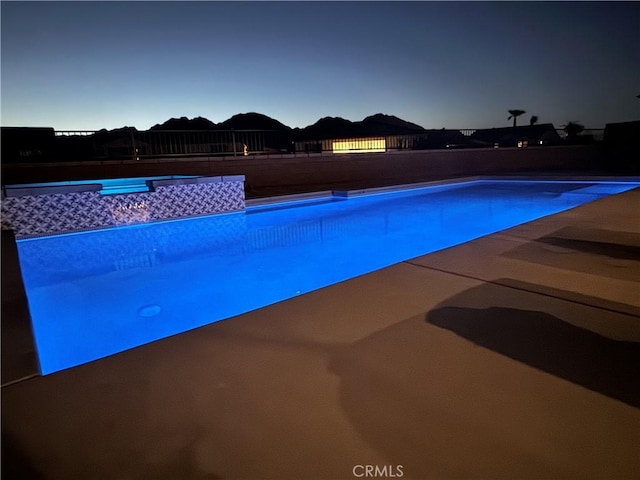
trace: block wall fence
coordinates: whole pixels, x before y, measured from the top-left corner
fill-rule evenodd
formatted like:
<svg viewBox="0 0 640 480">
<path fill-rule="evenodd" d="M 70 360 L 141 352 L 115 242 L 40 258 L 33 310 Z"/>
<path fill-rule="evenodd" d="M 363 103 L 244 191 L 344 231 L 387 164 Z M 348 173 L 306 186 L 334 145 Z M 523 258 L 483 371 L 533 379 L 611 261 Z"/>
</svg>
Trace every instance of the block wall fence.
<svg viewBox="0 0 640 480">
<path fill-rule="evenodd" d="M 183 175 L 222 176 L 240 173 L 246 176 L 245 191 L 248 198 L 325 190 L 375 187 L 469 176 L 505 174 L 522 174 L 528 172 L 589 172 L 599 168 L 607 162 L 605 152 L 597 145 L 584 146 L 553 146 L 517 148 L 404 151 L 368 154 L 302 155 L 274 155 L 239 157 L 160 158 L 156 159 L 94 162 L 62 162 L 55 164 L 3 165 L 2 183 L 7 184 L 106 178 L 144 177 L 158 175 Z"/>
</svg>

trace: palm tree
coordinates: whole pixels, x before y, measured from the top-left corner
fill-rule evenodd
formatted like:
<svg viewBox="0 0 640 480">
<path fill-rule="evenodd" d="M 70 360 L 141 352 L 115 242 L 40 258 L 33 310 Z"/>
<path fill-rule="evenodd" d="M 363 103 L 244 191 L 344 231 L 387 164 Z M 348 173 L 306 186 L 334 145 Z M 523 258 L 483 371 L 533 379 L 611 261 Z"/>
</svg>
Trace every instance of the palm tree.
<svg viewBox="0 0 640 480">
<path fill-rule="evenodd" d="M 578 122 L 574 121 L 569 121 L 566 125 L 562 126 L 563 130 L 567 135 L 567 139 L 571 140 L 578 136 L 586 128 Z"/>
<path fill-rule="evenodd" d="M 513 109 L 515 110 L 508 110 L 508 112 L 510 115 L 508 118 L 508 120 L 512 118 L 513 118 L 513 127 L 516 127 L 516 118 L 521 115 L 527 112 L 524 111 L 522 110 Z"/>
<path fill-rule="evenodd" d="M 530 118 L 530 125 L 532 126 L 538 122 L 538 117 L 535 115 Z"/>
</svg>

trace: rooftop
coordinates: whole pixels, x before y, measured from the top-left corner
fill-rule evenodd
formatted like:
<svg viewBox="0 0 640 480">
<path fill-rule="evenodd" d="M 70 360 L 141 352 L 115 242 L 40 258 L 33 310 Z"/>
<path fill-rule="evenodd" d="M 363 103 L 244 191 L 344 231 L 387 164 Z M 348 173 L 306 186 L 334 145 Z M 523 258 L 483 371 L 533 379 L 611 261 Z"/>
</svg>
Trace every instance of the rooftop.
<svg viewBox="0 0 640 480">
<path fill-rule="evenodd" d="M 280 303 L 49 376 L 35 376 L 34 351 L 25 332 L 24 302 L 10 240 L 3 236 L 2 373 L 2 420 L 3 478 L 162 478 L 331 479 L 356 478 L 359 466 L 373 465 L 407 478 L 632 478 L 640 469 L 640 383 L 640 188 L 418 258 Z"/>
</svg>

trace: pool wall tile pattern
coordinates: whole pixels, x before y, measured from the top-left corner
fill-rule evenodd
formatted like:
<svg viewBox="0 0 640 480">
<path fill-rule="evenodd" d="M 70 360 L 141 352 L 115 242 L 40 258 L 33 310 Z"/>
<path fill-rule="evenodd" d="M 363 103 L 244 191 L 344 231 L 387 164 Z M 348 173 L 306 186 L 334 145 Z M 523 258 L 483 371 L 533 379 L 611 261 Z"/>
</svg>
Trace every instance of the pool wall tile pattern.
<svg viewBox="0 0 640 480">
<path fill-rule="evenodd" d="M 103 195 L 94 191 L 61 193 L 7 197 L 2 200 L 2 229 L 14 230 L 17 238 L 40 235 L 56 234 L 116 226 L 244 210 L 245 204 L 243 176 L 239 176 L 222 182 L 166 185 L 156 187 L 155 191 L 150 192 L 116 195 Z"/>
<path fill-rule="evenodd" d="M 197 222 L 156 223 L 149 228 L 124 227 L 111 229 L 78 236 L 72 240 L 77 247 L 72 250 L 61 248 L 52 248 L 50 243 L 39 241 L 26 241 L 20 247 L 24 254 L 21 260 L 23 267 L 31 272 L 30 279 L 32 285 L 37 287 L 79 279 L 84 275 L 94 275 L 111 271 L 154 266 L 167 262 L 173 262 L 198 256 L 243 254 L 243 239 L 247 234 L 246 215 L 225 215 L 206 217 Z M 77 272 L 76 264 L 84 265 L 82 275 Z M 48 240 L 53 242 L 61 240 L 53 237 Z M 182 239 L 177 246 L 175 238 Z"/>
</svg>

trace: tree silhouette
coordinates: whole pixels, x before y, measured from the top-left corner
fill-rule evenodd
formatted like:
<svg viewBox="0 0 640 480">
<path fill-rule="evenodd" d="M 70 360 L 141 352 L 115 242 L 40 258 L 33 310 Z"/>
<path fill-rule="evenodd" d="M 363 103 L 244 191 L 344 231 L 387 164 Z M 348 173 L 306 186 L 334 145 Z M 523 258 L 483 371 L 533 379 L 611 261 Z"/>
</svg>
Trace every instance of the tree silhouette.
<svg viewBox="0 0 640 480">
<path fill-rule="evenodd" d="M 537 123 L 538 121 L 538 117 L 535 115 L 533 115 L 530 119 L 530 124 L 531 126 Z"/>
<path fill-rule="evenodd" d="M 578 122 L 574 121 L 569 121 L 566 125 L 562 126 L 563 130 L 567 134 L 567 138 L 571 140 L 578 136 L 582 132 L 584 131 L 585 127 Z"/>
<path fill-rule="evenodd" d="M 521 115 L 527 112 L 524 112 L 526 111 L 515 109 L 511 110 L 507 110 L 510 115 L 508 118 L 508 120 L 512 118 L 513 118 L 513 127 L 516 127 L 516 118 Z"/>
</svg>

